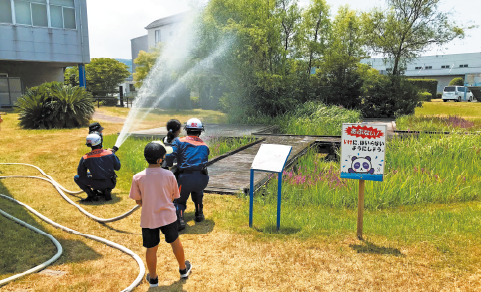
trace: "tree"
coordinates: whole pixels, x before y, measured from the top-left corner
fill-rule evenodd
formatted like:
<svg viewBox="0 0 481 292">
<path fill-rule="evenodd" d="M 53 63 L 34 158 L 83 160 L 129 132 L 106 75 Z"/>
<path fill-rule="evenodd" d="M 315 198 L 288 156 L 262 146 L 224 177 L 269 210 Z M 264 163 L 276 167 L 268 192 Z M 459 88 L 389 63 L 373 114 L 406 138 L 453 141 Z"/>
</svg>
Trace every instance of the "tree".
<svg viewBox="0 0 481 292">
<path fill-rule="evenodd" d="M 128 66 L 123 63 L 111 58 L 92 58 L 90 64 L 85 65 L 86 75 L 87 90 L 95 96 L 113 94 L 118 92 L 118 85 L 124 81 L 131 74 L 128 70 Z M 64 75 L 64 82 L 66 85 L 77 86 L 79 85 L 79 74 L 77 65 L 66 69 Z"/>
<path fill-rule="evenodd" d="M 118 85 L 124 81 L 131 74 L 128 70 L 128 66 L 123 63 L 111 58 L 92 58 L 90 64 L 86 65 L 86 77 L 88 90 L 95 96 L 112 94 L 118 92 Z"/>
<path fill-rule="evenodd" d="M 464 78 L 460 77 L 456 77 L 458 78 L 454 78 L 450 81 L 449 85 L 454 86 L 464 86 Z"/>
<path fill-rule="evenodd" d="M 142 86 L 143 82 L 148 75 L 150 71 L 155 64 L 159 56 L 161 51 L 160 47 L 154 47 L 156 48 L 151 48 L 150 52 L 140 51 L 137 58 L 133 60 L 136 65 L 135 70 L 133 74 L 133 78 L 135 82 L 134 87 L 139 88 Z"/>
<path fill-rule="evenodd" d="M 447 13 L 438 11 L 438 5 L 441 0 L 387 0 L 389 10 L 383 10 L 376 8 L 364 15 L 364 20 L 367 26 L 370 47 L 374 53 L 382 54 L 392 66 L 390 70 L 393 75 L 401 75 L 408 62 L 418 57 L 433 46 L 439 46 L 449 42 L 457 38 L 463 38 L 465 33 L 465 29 L 456 25 L 449 17 Z"/>
<path fill-rule="evenodd" d="M 311 69 L 317 66 L 316 61 L 320 59 L 323 56 L 328 45 L 328 40 L 331 28 L 331 23 L 329 17 L 329 6 L 327 5 L 325 0 L 312 0 L 309 6 L 302 14 L 301 32 L 298 39 L 299 55 L 298 57 L 304 58 L 307 62 L 307 74 L 311 74 Z"/>
</svg>

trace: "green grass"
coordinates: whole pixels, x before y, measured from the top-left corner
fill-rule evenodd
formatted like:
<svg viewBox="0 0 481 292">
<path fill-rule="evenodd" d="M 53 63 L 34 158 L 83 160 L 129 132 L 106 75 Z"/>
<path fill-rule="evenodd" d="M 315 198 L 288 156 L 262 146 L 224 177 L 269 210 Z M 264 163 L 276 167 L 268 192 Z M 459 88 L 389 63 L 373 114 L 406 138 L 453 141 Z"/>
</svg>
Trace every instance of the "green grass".
<svg viewBox="0 0 481 292">
<path fill-rule="evenodd" d="M 416 116 L 459 116 L 463 118 L 470 119 L 481 119 L 481 102 L 471 103 L 473 102 L 435 102 L 424 102 L 422 107 L 416 108 L 415 113 Z"/>
<path fill-rule="evenodd" d="M 426 116 L 410 115 L 401 117 L 396 120 L 396 129 L 399 130 L 422 131 L 432 131 L 455 132 L 466 132 L 481 131 L 481 119 L 469 119 L 469 120 L 456 116 L 441 117 L 437 116 Z"/>
</svg>

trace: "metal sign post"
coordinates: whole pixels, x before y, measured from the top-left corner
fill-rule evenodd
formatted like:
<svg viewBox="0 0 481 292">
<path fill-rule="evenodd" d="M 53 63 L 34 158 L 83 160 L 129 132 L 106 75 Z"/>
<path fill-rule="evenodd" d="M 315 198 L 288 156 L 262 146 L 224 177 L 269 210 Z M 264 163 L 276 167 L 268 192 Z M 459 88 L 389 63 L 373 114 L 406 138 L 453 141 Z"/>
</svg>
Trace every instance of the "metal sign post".
<svg viewBox="0 0 481 292">
<path fill-rule="evenodd" d="M 249 220 L 249 227 L 252 227 L 253 221 L 253 210 L 254 188 L 254 171 L 261 171 L 271 173 L 278 173 L 278 187 L 277 210 L 277 230 L 280 230 L 281 208 L 282 180 L 282 173 L 288 158 L 291 152 L 292 148 L 291 146 L 271 144 L 262 144 L 252 164 L 250 172 L 250 187 Z"/>
</svg>

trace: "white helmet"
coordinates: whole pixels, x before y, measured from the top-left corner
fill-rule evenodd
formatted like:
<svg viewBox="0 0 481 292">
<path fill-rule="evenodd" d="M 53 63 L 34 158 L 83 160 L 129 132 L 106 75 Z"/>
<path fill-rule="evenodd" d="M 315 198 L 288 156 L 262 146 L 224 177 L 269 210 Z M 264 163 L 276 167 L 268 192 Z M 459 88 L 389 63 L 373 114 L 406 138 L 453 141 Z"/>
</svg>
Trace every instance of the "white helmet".
<svg viewBox="0 0 481 292">
<path fill-rule="evenodd" d="M 188 120 L 185 126 L 185 130 L 191 130 L 204 131 L 204 126 L 203 126 L 201 121 L 200 120 L 196 118 L 193 118 Z"/>
<path fill-rule="evenodd" d="M 93 147 L 101 144 L 102 143 L 102 139 L 100 135 L 96 134 L 89 134 L 86 139 L 86 145 L 89 147 Z"/>
</svg>

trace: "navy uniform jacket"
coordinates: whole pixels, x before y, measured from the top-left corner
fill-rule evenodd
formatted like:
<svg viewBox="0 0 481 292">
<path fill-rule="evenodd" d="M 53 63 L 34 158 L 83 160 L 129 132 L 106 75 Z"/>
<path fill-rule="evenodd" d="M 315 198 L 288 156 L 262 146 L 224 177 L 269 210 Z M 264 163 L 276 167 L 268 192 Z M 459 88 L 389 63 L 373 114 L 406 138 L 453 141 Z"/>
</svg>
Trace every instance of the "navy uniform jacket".
<svg viewBox="0 0 481 292">
<path fill-rule="evenodd" d="M 201 170 L 205 167 L 205 163 L 208 161 L 209 149 L 207 145 L 198 137 L 194 136 L 188 136 L 183 138 L 175 139 L 172 144 L 173 153 L 165 156 L 167 161 L 173 161 L 168 158 L 177 158 L 177 166 L 182 170 Z"/>
<path fill-rule="evenodd" d="M 99 149 L 95 149 L 88 153 L 83 156 L 80 161 L 78 166 L 77 173 L 81 179 L 87 177 L 87 168 L 91 173 L 93 179 L 98 180 L 109 180 L 115 175 L 115 171 L 120 170 L 121 166 L 120 161 L 116 155 L 109 150 Z"/>
</svg>

